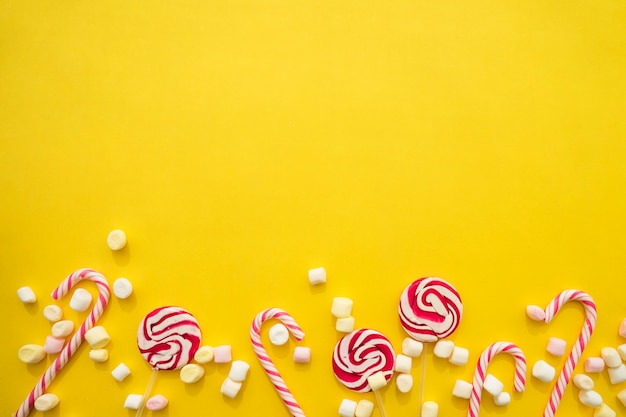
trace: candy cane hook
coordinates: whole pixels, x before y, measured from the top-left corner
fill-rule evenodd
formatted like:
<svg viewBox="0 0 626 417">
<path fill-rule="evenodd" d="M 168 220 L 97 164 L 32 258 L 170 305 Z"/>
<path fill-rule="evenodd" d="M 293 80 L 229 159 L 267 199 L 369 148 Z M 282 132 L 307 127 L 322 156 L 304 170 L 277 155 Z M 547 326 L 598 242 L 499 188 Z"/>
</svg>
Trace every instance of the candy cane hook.
<svg viewBox="0 0 626 417">
<path fill-rule="evenodd" d="M 525 388 L 526 378 L 526 359 L 521 349 L 514 344 L 509 342 L 496 342 L 487 347 L 482 353 L 479 359 L 474 375 L 469 407 L 467 417 L 477 417 L 479 412 L 482 391 L 484 382 L 486 375 L 486 370 L 493 357 L 499 353 L 507 353 L 513 356 L 515 360 L 514 391 L 519 392 L 523 392 Z"/>
<path fill-rule="evenodd" d="M 79 329 L 73 336 L 44 374 L 15 413 L 14 417 L 23 417 L 27 416 L 34 406 L 35 400 L 45 392 L 48 386 L 67 363 L 83 341 L 85 333 L 94 326 L 95 322 L 100 318 L 108 302 L 110 295 L 110 291 L 108 283 L 105 277 L 101 274 L 91 269 L 80 269 L 69 275 L 52 293 L 52 298 L 58 300 L 67 294 L 74 285 L 82 280 L 89 279 L 97 285 L 99 293 L 98 299 L 94 307 Z"/>
<path fill-rule="evenodd" d="M 280 320 L 285 325 L 296 340 L 299 341 L 303 339 L 304 333 L 292 317 L 286 312 L 278 308 L 271 308 L 258 313 L 252 323 L 250 333 L 251 342 L 254 350 L 260 362 L 286 407 L 288 408 L 292 416 L 297 417 L 306 417 L 303 411 L 288 388 L 284 380 L 280 375 L 268 354 L 261 341 L 260 331 L 264 322 L 273 318 Z"/>
</svg>

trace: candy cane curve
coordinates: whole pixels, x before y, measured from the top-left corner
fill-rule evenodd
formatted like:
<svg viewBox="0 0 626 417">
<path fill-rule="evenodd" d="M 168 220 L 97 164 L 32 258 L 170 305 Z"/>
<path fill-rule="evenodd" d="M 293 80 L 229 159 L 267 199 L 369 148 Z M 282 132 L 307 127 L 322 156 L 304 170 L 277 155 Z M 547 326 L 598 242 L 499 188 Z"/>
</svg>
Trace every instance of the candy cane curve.
<svg viewBox="0 0 626 417">
<path fill-rule="evenodd" d="M 282 400 L 290 412 L 293 417 L 305 417 L 304 413 L 285 383 L 263 345 L 261 341 L 260 331 L 264 322 L 273 318 L 280 320 L 285 325 L 296 340 L 300 341 L 304 338 L 304 333 L 292 316 L 282 309 L 276 308 L 271 308 L 258 313 L 252 323 L 250 331 L 250 335 L 252 346 L 260 362 Z"/>
<path fill-rule="evenodd" d="M 62 283 L 52 292 L 52 298 L 58 300 L 67 294 L 74 285 L 83 280 L 88 279 L 95 283 L 99 291 L 99 295 L 94 307 L 79 329 L 75 333 L 54 361 L 49 367 L 15 413 L 14 417 L 26 417 L 32 409 L 37 398 L 45 393 L 46 389 L 56 376 L 71 358 L 83 341 L 85 333 L 94 326 L 95 322 L 101 317 L 110 297 L 110 289 L 106 278 L 101 274 L 92 269 L 84 268 L 74 272 L 64 279 Z"/>
<path fill-rule="evenodd" d="M 486 370 L 493 357 L 500 353 L 507 353 L 513 356 L 515 361 L 514 390 L 517 392 L 524 392 L 526 381 L 526 359 L 521 349 L 513 343 L 507 342 L 495 342 L 487 347 L 482 353 L 477 364 L 473 379 L 473 383 L 467 417 L 477 417 L 479 413 L 482 391 L 484 382 L 486 375 Z"/>
</svg>

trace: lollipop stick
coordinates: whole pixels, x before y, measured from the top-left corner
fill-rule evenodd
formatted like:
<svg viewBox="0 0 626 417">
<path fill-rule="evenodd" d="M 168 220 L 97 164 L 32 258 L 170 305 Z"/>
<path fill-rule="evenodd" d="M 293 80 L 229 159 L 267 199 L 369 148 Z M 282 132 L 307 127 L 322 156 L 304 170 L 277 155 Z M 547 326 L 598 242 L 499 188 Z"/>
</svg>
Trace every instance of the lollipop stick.
<svg viewBox="0 0 626 417">
<path fill-rule="evenodd" d="M 374 392 L 376 401 L 379 409 L 380 411 L 381 417 L 386 417 L 386 414 L 385 410 L 383 406 L 382 399 L 379 390 L 375 390 Z"/>
<path fill-rule="evenodd" d="M 136 417 L 140 417 L 142 414 L 148 397 L 156 380 L 157 372 L 158 374 L 158 369 L 154 368 L 146 389 L 142 398 L 141 404 L 135 416 Z"/>
<path fill-rule="evenodd" d="M 422 408 L 424 401 L 425 384 L 426 378 L 426 360 L 428 345 L 430 344 L 425 344 L 424 350 L 422 353 L 421 376 L 420 391 L 419 402 L 419 406 L 420 408 L 417 416 L 421 416 L 422 412 Z"/>
</svg>

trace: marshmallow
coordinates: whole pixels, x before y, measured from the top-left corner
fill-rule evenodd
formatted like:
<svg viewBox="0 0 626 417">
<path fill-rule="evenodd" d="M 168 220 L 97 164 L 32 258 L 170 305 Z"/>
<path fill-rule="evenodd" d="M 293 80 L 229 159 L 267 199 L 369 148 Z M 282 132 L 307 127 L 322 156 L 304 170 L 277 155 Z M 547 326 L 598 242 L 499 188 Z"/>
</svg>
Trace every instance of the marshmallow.
<svg viewBox="0 0 626 417">
<path fill-rule="evenodd" d="M 623 345 L 619 345 L 617 348 L 618 353 L 623 361 L 626 361 L 626 344 L 621 344 Z"/>
<path fill-rule="evenodd" d="M 534 365 L 532 369 L 532 375 L 536 378 L 545 383 L 552 381 L 554 379 L 556 372 L 555 368 L 550 365 L 546 362 L 542 360 L 538 360 Z"/>
<path fill-rule="evenodd" d="M 455 347 L 453 342 L 451 341 L 440 339 L 435 345 L 433 352 L 436 357 L 447 359 L 450 357 Z"/>
<path fill-rule="evenodd" d="M 71 334 L 74 330 L 74 323 L 70 320 L 62 320 L 57 322 L 52 326 L 51 331 L 52 335 L 56 337 L 65 337 Z"/>
<path fill-rule="evenodd" d="M 132 294 L 133 288 L 132 283 L 128 279 L 121 277 L 114 281 L 113 286 L 113 291 L 116 297 L 120 299 L 126 299 Z"/>
<path fill-rule="evenodd" d="M 613 410 L 607 405 L 603 403 L 600 407 L 595 409 L 593 417 L 616 417 L 616 412 Z"/>
<path fill-rule="evenodd" d="M 145 406 L 148 410 L 155 411 L 160 410 L 164 408 L 168 405 L 168 401 L 167 398 L 162 395 L 158 394 L 154 396 L 153 396 L 147 400 Z"/>
<path fill-rule="evenodd" d="M 538 321 L 544 321 L 545 319 L 545 312 L 542 308 L 535 305 L 527 305 L 526 310 L 527 316 L 533 320 Z"/>
<path fill-rule="evenodd" d="M 455 346 L 449 358 L 449 362 L 454 365 L 461 366 L 467 364 L 469 357 L 469 350 L 465 348 Z"/>
<path fill-rule="evenodd" d="M 400 373 L 396 378 L 396 386 L 398 390 L 402 393 L 407 393 L 412 390 L 413 384 L 413 378 L 411 374 L 407 373 Z"/>
<path fill-rule="evenodd" d="M 91 349 L 89 353 L 89 357 L 92 361 L 97 362 L 104 362 L 108 360 L 109 354 L 107 349 Z"/>
<path fill-rule="evenodd" d="M 508 405 L 511 401 L 511 395 L 507 392 L 503 392 L 498 395 L 494 397 L 494 402 L 496 406 L 504 406 Z"/>
<path fill-rule="evenodd" d="M 617 350 L 611 347 L 606 347 L 601 350 L 601 355 L 607 367 L 614 368 L 618 367 L 622 364 L 622 360 Z"/>
<path fill-rule="evenodd" d="M 580 390 L 579 393 L 579 401 L 583 404 L 590 407 L 597 407 L 602 406 L 603 400 L 600 394 L 595 391 L 591 390 Z"/>
<path fill-rule="evenodd" d="M 52 336 L 47 336 L 43 347 L 44 351 L 49 354 L 59 353 L 63 348 L 65 342 L 65 338 L 59 338 Z"/>
<path fill-rule="evenodd" d="M 139 409 L 143 399 L 143 395 L 135 394 L 129 394 L 126 398 L 124 404 L 124 408 L 129 409 L 135 410 Z"/>
<path fill-rule="evenodd" d="M 338 318 L 336 321 L 336 330 L 340 332 L 349 333 L 353 331 L 355 326 L 355 321 L 354 317 L 348 317 L 344 318 Z"/>
<path fill-rule="evenodd" d="M 123 249 L 125 247 L 127 240 L 125 233 L 121 230 L 117 229 L 110 232 L 107 237 L 107 245 L 111 250 L 116 251 Z"/>
<path fill-rule="evenodd" d="M 194 360 L 197 362 L 202 364 L 211 362 L 214 358 L 214 354 L 213 347 L 204 345 L 206 346 L 201 346 L 196 352 L 194 356 Z"/>
<path fill-rule="evenodd" d="M 44 306 L 43 313 L 44 317 L 49 321 L 55 323 L 53 322 L 57 322 L 63 318 L 63 312 L 61 308 L 59 306 L 55 305 L 49 305 L 45 307 Z"/>
<path fill-rule="evenodd" d="M 347 399 L 343 399 L 340 404 L 339 409 L 339 416 L 344 417 L 354 417 L 356 410 L 357 406 L 357 402 Z"/>
<path fill-rule="evenodd" d="M 360 400 L 357 404 L 356 410 L 355 413 L 355 417 L 370 417 L 373 411 L 374 407 L 374 403 L 368 400 Z"/>
<path fill-rule="evenodd" d="M 214 356 L 213 359 L 215 363 L 229 363 L 232 359 L 232 350 L 230 345 L 220 345 L 222 346 L 217 346 L 213 348 L 213 352 Z"/>
<path fill-rule="evenodd" d="M 232 399 L 236 397 L 240 390 L 243 383 L 234 381 L 229 378 L 226 378 L 223 383 L 219 391 L 224 395 Z"/>
<path fill-rule="evenodd" d="M 408 356 L 402 354 L 398 354 L 396 357 L 395 366 L 395 370 L 396 372 L 405 373 L 410 373 L 412 368 L 412 358 Z"/>
<path fill-rule="evenodd" d="M 184 382 L 189 384 L 197 382 L 203 377 L 205 372 L 204 368 L 200 365 L 196 364 L 187 364 L 181 368 L 180 373 L 180 379 Z"/>
<path fill-rule="evenodd" d="M 250 365 L 244 361 L 236 360 L 232 362 L 230 370 L 228 377 L 232 380 L 236 382 L 243 382 L 246 378 L 248 372 L 250 368 Z"/>
<path fill-rule="evenodd" d="M 617 395 L 617 397 L 625 407 L 626 405 L 626 389 L 622 389 Z"/>
<path fill-rule="evenodd" d="M 92 295 L 86 290 L 82 288 L 77 288 L 74 292 L 70 300 L 69 304 L 72 309 L 78 312 L 82 312 L 88 309 L 91 304 L 92 300 Z"/>
<path fill-rule="evenodd" d="M 327 282 L 326 281 L 326 273 L 325 268 L 322 267 L 318 268 L 312 269 L 308 271 L 308 278 L 311 285 L 315 285 L 323 283 Z"/>
<path fill-rule="evenodd" d="M 617 384 L 626 381 L 626 365 L 622 364 L 618 367 L 614 368 L 608 368 L 609 377 L 611 384 Z"/>
<path fill-rule="evenodd" d="M 468 382 L 463 380 L 457 379 L 454 386 L 453 390 L 452 395 L 459 398 L 470 399 L 473 386 L 472 384 Z"/>
<path fill-rule="evenodd" d="M 603 359 L 598 357 L 590 357 L 585 360 L 584 366 L 585 372 L 589 373 L 593 373 L 600 372 L 604 369 L 605 364 Z"/>
<path fill-rule="evenodd" d="M 402 353 L 408 356 L 413 357 L 419 357 L 423 350 L 423 343 L 408 337 L 403 340 L 402 345 Z"/>
<path fill-rule="evenodd" d="M 367 379 L 369 386 L 372 391 L 376 391 L 381 388 L 387 385 L 387 381 L 383 372 L 379 371 L 367 378 Z"/>
<path fill-rule="evenodd" d="M 565 340 L 559 338 L 551 337 L 548 342 L 546 349 L 549 353 L 555 356 L 562 356 L 565 354 L 566 346 L 567 344 Z"/>
<path fill-rule="evenodd" d="M 576 387 L 582 390 L 590 390 L 594 388 L 594 381 L 588 376 L 584 374 L 578 374 L 573 377 L 572 381 Z"/>
<path fill-rule="evenodd" d="M 293 360 L 297 363 L 309 363 L 311 358 L 311 350 L 309 347 L 297 346 L 294 350 Z"/>
<path fill-rule="evenodd" d="M 495 397 L 499 395 L 503 390 L 504 384 L 491 374 L 487 374 L 483 384 L 483 389 L 488 392 Z"/>
<path fill-rule="evenodd" d="M 21 347 L 18 352 L 18 358 L 23 362 L 29 364 L 34 364 L 39 362 L 46 357 L 46 352 L 42 346 L 33 344 L 28 344 Z"/>
<path fill-rule="evenodd" d="M 618 333 L 620 336 L 626 338 L 626 318 L 624 318 L 621 322 L 619 326 Z"/>
<path fill-rule="evenodd" d="M 33 291 L 30 287 L 25 286 L 18 289 L 17 292 L 18 298 L 25 304 L 31 304 L 36 302 L 36 297 Z"/>
<path fill-rule="evenodd" d="M 131 372 L 129 368 L 123 363 L 121 363 L 112 371 L 111 372 L 112 377 L 119 382 L 123 381 Z"/>
<path fill-rule="evenodd" d="M 427 401 L 423 403 L 421 412 L 421 416 L 424 417 L 437 417 L 438 413 L 439 407 L 437 403 L 432 401 Z"/>
<path fill-rule="evenodd" d="M 271 327 L 269 331 L 269 335 L 270 341 L 273 345 L 278 346 L 284 345 L 289 339 L 289 331 L 285 325 L 281 323 L 277 323 Z"/>
<path fill-rule="evenodd" d="M 34 405 L 35 409 L 42 412 L 51 410 L 59 404 L 59 398 L 55 394 L 49 393 L 45 393 L 40 396 L 35 400 Z"/>
<path fill-rule="evenodd" d="M 353 306 L 353 302 L 350 298 L 342 297 L 335 297 L 332 304 L 331 311 L 332 315 L 338 318 L 346 318 L 351 316 Z"/>
<path fill-rule="evenodd" d="M 100 326 L 96 326 L 88 330 L 85 334 L 85 340 L 88 342 L 92 349 L 96 349 L 105 347 L 110 341 L 110 337 L 104 327 Z"/>
</svg>

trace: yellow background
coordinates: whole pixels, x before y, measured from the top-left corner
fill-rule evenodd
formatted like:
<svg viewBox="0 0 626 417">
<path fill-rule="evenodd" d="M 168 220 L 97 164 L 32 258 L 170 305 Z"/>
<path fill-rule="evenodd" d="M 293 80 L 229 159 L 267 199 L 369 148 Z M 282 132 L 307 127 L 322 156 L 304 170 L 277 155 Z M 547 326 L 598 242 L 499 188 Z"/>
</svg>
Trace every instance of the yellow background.
<svg viewBox="0 0 626 417">
<path fill-rule="evenodd" d="M 121 407 L 128 393 L 142 393 L 152 371 L 136 351 L 135 336 L 140 319 L 151 309 L 166 305 L 183 305 L 199 319 L 206 345 L 232 344 L 234 357 L 252 363 L 248 379 L 236 400 L 225 399 L 218 390 L 230 366 L 209 364 L 203 381 L 186 387 L 175 372 L 160 372 L 155 390 L 170 398 L 170 407 L 154 416 L 214 415 L 219 416 L 288 415 L 258 363 L 247 337 L 254 314 L 274 305 L 291 312 L 307 334 L 302 344 L 314 349 L 311 365 L 295 366 L 290 359 L 295 343 L 269 351 L 308 416 L 335 416 L 341 399 L 374 398 L 352 393 L 335 381 L 329 359 L 338 337 L 329 309 L 334 295 L 352 297 L 357 327 L 374 327 L 388 336 L 398 351 L 405 335 L 397 319 L 397 302 L 402 289 L 419 276 L 437 275 L 455 284 L 465 303 L 462 325 L 450 340 L 471 350 L 470 365 L 458 368 L 428 356 L 426 398 L 439 402 L 441 416 L 464 416 L 468 401 L 450 398 L 455 378 L 470 380 L 480 352 L 491 342 L 507 339 L 520 345 L 531 364 L 543 358 L 560 369 L 565 359 L 548 357 L 544 347 L 550 336 L 563 337 L 570 347 L 582 324 L 582 307 L 569 304 L 551 325 L 531 323 L 524 314 L 526 304 L 546 305 L 561 289 L 576 288 L 589 292 L 598 304 L 599 322 L 585 357 L 597 356 L 602 347 L 622 344 L 616 329 L 626 314 L 624 300 L 626 214 L 626 2 L 618 0 L 587 2 L 497 1 L 184 1 L 26 2 L 0 0 L 0 189 L 2 203 L 0 237 L 0 309 L 4 322 L 0 415 L 14 412 L 52 359 L 28 367 L 17 359 L 17 350 L 25 343 L 42 343 L 50 328 L 41 311 L 52 300 L 48 295 L 69 272 L 85 266 L 101 271 L 110 281 L 125 275 L 136 289 L 131 300 L 112 299 L 101 321 L 112 337 L 109 362 L 94 365 L 84 345 L 49 388 L 62 402 L 48 417 L 135 415 Z M 530 380 L 526 391 L 501 410 L 485 394 L 481 415 L 540 416 L 552 386 Z M 420 360 L 414 363 L 415 388 L 401 395 L 392 384 L 383 393 L 388 417 L 418 415 Z M 614 397 L 626 384 L 611 386 L 605 373 L 594 376 L 599 394 L 623 415 L 626 410 Z M 592 416 L 593 411 L 577 403 L 577 390 L 569 386 L 558 415 Z M 106 234 L 116 227 L 126 231 L 130 243 L 120 254 L 106 247 Z M 500 356 L 490 369 L 512 390 L 512 359 Z M 329 272 L 326 286 L 310 287 L 307 270 L 320 266 Z M 40 301 L 25 307 L 15 295 L 21 285 L 32 286 Z M 121 361 L 134 373 L 120 384 L 108 374 Z M 85 317 L 70 310 L 67 297 L 61 302 L 67 317 L 79 322 Z M 93 284 L 80 285 L 96 294 Z"/>
</svg>

